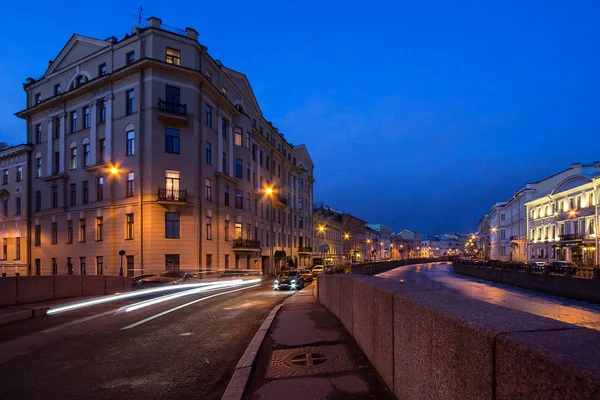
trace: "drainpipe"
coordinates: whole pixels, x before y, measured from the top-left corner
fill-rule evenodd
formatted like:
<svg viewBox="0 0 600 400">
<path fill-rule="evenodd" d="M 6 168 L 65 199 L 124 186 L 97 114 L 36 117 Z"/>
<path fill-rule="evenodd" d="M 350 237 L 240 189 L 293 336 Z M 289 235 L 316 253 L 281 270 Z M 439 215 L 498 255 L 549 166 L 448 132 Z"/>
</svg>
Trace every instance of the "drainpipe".
<svg viewBox="0 0 600 400">
<path fill-rule="evenodd" d="M 144 174 L 144 113 L 142 108 L 144 100 L 144 70 L 141 68 L 139 72 L 139 81 L 140 93 L 138 122 L 139 140 L 138 138 L 139 146 L 138 145 L 139 152 L 140 189 L 138 195 L 140 219 L 140 275 L 144 273 L 144 225 L 143 202 Z M 144 51 L 144 40 L 140 35 L 140 53 L 142 60 L 145 56 Z"/>
</svg>

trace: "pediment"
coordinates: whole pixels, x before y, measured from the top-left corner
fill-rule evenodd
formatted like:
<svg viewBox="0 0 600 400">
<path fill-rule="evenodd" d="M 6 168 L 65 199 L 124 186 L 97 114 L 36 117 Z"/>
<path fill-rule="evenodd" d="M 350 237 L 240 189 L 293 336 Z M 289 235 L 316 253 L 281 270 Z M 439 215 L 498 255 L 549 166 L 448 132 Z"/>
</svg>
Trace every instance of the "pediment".
<svg viewBox="0 0 600 400">
<path fill-rule="evenodd" d="M 564 180 L 557 185 L 551 193 L 554 194 L 569 190 L 579 186 L 583 185 L 592 181 L 591 179 L 585 176 L 581 175 L 572 176 Z"/>
<path fill-rule="evenodd" d="M 239 72 L 226 67 L 221 68 L 237 88 L 242 94 L 245 99 L 262 115 L 262 111 L 254 94 L 248 79 L 245 75 Z"/>
<path fill-rule="evenodd" d="M 69 67 L 80 60 L 108 47 L 110 43 L 106 41 L 87 37 L 75 34 L 69 40 L 54 60 L 46 72 L 46 76 Z"/>
<path fill-rule="evenodd" d="M 314 164 L 307 149 L 305 145 L 301 145 L 295 146 L 294 149 L 302 159 L 309 162 L 311 165 L 315 165 Z"/>
</svg>

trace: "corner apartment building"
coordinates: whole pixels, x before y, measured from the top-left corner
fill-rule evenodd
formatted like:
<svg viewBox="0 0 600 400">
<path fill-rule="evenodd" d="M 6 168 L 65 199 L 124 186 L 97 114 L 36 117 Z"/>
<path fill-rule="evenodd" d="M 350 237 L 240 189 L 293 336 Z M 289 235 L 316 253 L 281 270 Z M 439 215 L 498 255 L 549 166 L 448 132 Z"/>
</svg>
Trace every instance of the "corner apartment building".
<svg viewBox="0 0 600 400">
<path fill-rule="evenodd" d="M 528 227 L 527 241 L 528 245 L 528 261 L 570 261 L 592 267 L 599 264 L 596 250 L 598 243 L 597 227 L 598 223 L 598 178 L 591 178 L 584 176 L 573 176 L 562 181 L 549 193 L 537 199 L 527 203 Z"/>
<path fill-rule="evenodd" d="M 391 239 L 392 231 L 386 225 L 377 223 L 378 224 L 367 224 L 367 228 L 368 228 L 378 233 L 378 242 L 376 248 L 376 256 L 378 260 L 382 260 L 391 258 Z"/>
<path fill-rule="evenodd" d="M 146 28 L 136 27 L 121 40 L 111 36 L 106 41 L 74 34 L 40 78 L 26 80 L 27 108 L 16 114 L 27 121 L 27 138 L 32 148 L 31 191 L 32 259 L 42 274 L 118 274 L 122 261 L 127 275 L 161 271 L 166 268 L 205 272 L 227 269 L 253 269 L 275 274 L 284 263 L 310 264 L 312 242 L 313 163 L 305 146 L 291 144 L 264 116 L 245 75 L 229 68 L 211 57 L 192 28 L 176 29 L 163 25 L 160 19 L 151 17 Z"/>
<path fill-rule="evenodd" d="M 9 147 L 4 143 L 0 143 L 0 170 L 2 174 L 0 189 L 0 203 L 3 209 L 0 214 L 1 226 L 1 233 L 0 268 L 2 276 L 19 275 L 30 275 L 39 272 L 38 270 L 32 271 L 29 262 L 29 248 L 28 201 L 28 182 L 27 178 L 29 171 L 31 147 L 23 144 Z"/>
<path fill-rule="evenodd" d="M 397 258 L 408 259 L 420 257 L 421 240 L 422 238 L 421 234 L 412 231 L 407 229 L 404 229 L 395 235 L 392 239 L 392 258 Z"/>
<path fill-rule="evenodd" d="M 551 192 L 561 182 L 569 178 L 577 176 L 592 177 L 600 175 L 600 161 L 588 165 L 574 162 L 571 167 L 539 181 L 525 184 L 505 202 L 498 202 L 494 204 L 488 213 L 490 221 L 490 254 L 489 259 L 507 261 L 527 261 L 528 256 L 527 249 L 527 216 L 526 203 L 545 195 Z"/>
<path fill-rule="evenodd" d="M 343 247 L 343 227 L 338 218 L 334 215 L 328 213 L 322 209 L 315 209 L 313 216 L 314 226 L 314 257 L 319 258 L 324 265 L 336 265 L 343 264 L 344 260 Z"/>
</svg>

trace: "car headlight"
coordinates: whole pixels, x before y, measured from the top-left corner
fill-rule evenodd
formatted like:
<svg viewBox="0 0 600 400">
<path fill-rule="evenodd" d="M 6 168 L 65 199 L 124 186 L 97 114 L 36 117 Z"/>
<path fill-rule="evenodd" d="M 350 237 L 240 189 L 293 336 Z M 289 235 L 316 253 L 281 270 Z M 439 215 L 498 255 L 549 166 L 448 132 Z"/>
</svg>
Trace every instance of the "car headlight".
<svg viewBox="0 0 600 400">
<path fill-rule="evenodd" d="M 276 280 L 275 279 L 274 284 L 279 284 L 279 282 L 280 281 Z"/>
<path fill-rule="evenodd" d="M 295 284 L 296 282 L 296 280 L 292 280 L 291 283 L 291 284 Z"/>
</svg>

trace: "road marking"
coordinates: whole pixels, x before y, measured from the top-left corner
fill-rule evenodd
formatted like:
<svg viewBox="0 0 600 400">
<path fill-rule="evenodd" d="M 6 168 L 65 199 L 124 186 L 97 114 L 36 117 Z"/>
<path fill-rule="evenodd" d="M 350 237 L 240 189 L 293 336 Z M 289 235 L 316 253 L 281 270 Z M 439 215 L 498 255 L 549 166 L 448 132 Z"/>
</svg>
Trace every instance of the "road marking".
<svg viewBox="0 0 600 400">
<path fill-rule="evenodd" d="M 122 328 L 120 329 L 123 330 L 130 329 L 143 324 L 152 320 L 160 317 L 188 306 L 208 299 L 227 294 L 260 286 L 260 284 L 250 286 L 220 293 L 201 298 L 184 304 L 162 312 L 135 323 Z"/>
<path fill-rule="evenodd" d="M 118 310 L 113 310 L 98 314 L 97 314 L 79 319 L 60 325 L 41 331 L 43 333 L 48 333 L 67 327 L 98 318 L 112 314 L 113 314 Z"/>
</svg>

